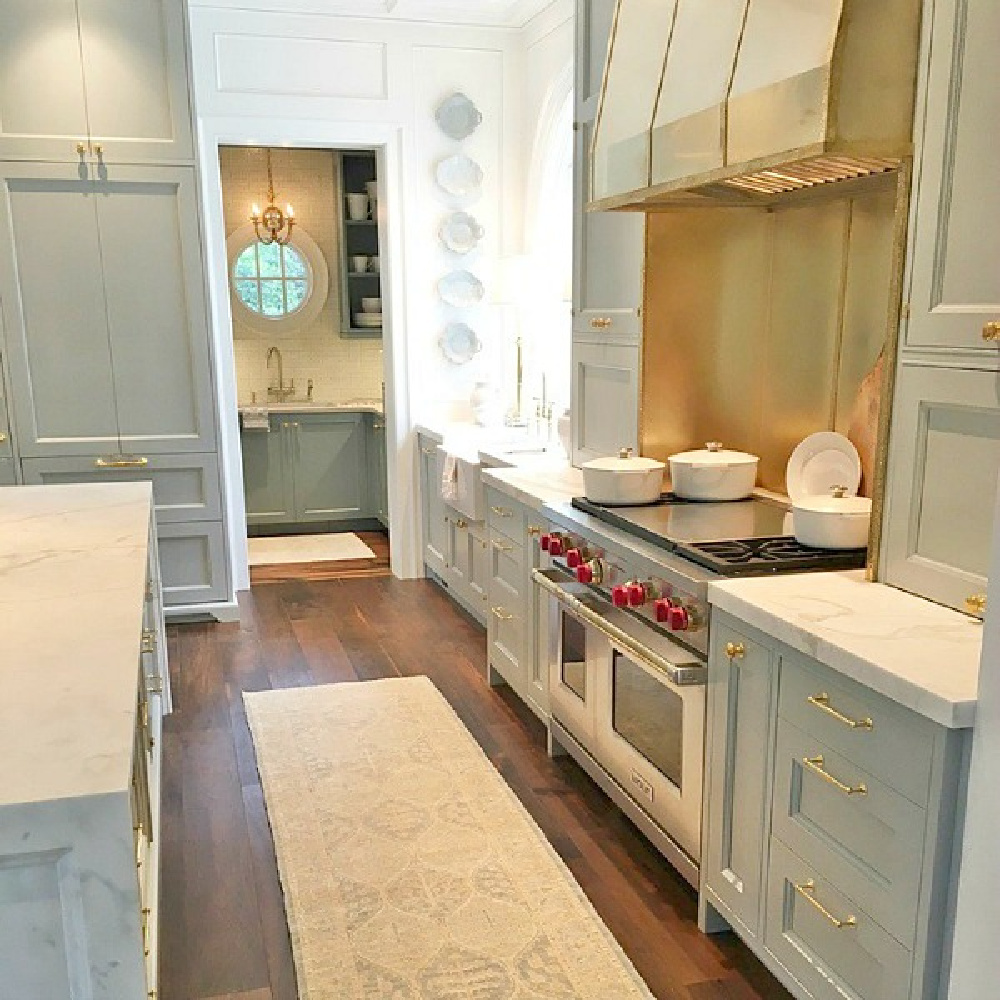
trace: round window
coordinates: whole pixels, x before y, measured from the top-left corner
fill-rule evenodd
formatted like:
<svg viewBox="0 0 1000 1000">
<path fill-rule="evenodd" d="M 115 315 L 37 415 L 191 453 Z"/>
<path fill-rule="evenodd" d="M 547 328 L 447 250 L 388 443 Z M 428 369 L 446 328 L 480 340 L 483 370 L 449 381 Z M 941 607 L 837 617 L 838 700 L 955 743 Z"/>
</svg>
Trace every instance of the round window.
<svg viewBox="0 0 1000 1000">
<path fill-rule="evenodd" d="M 327 300 L 329 280 L 326 262 L 322 252 L 306 231 L 297 227 L 290 242 L 283 245 L 276 243 L 264 244 L 259 241 L 252 225 L 247 225 L 232 233 L 227 241 L 234 318 L 262 332 L 275 333 L 294 330 L 315 320 Z"/>
</svg>

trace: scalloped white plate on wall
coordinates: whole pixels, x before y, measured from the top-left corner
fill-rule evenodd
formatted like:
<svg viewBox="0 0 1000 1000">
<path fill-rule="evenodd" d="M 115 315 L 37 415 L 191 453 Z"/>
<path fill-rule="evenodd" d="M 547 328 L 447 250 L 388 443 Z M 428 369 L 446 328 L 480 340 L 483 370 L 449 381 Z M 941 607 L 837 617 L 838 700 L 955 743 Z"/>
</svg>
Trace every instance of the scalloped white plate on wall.
<svg viewBox="0 0 1000 1000">
<path fill-rule="evenodd" d="M 438 107 L 435 114 L 436 121 L 442 132 L 450 138 L 460 141 L 472 135 L 480 125 L 483 119 L 482 114 L 473 102 L 464 93 L 456 92 L 444 100 Z"/>
<path fill-rule="evenodd" d="M 483 284 L 472 272 L 463 269 L 452 271 L 438 281 L 438 293 L 443 302 L 449 305 L 459 307 L 468 307 L 478 304 L 483 298 L 485 291 Z"/>
<path fill-rule="evenodd" d="M 468 213 L 461 211 L 450 214 L 444 221 L 439 231 L 439 236 L 443 245 L 450 251 L 460 254 L 466 254 L 474 250 L 485 234 L 484 228 L 475 217 Z"/>
<path fill-rule="evenodd" d="M 439 340 L 441 350 L 447 360 L 455 364 L 463 364 L 469 362 L 482 348 L 482 344 L 474 330 L 465 323 L 457 322 L 448 325 Z"/>
<path fill-rule="evenodd" d="M 435 169 L 435 177 L 440 188 L 447 193 L 457 197 L 471 197 L 479 195 L 484 174 L 480 165 L 462 152 L 439 161 Z"/>
</svg>

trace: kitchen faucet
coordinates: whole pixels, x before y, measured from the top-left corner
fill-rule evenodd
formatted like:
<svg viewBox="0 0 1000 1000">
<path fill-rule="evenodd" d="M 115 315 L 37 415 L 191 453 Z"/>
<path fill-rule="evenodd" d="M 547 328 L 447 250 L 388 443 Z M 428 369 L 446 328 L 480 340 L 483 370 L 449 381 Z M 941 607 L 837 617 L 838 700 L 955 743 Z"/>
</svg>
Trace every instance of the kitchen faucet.
<svg viewBox="0 0 1000 1000">
<path fill-rule="evenodd" d="M 291 379 L 287 386 L 283 382 L 283 360 L 280 350 L 275 346 L 270 346 L 267 352 L 266 359 L 266 367 L 270 370 L 272 357 L 277 357 L 278 373 L 278 386 L 269 385 L 267 389 L 268 400 L 285 401 L 294 394 L 294 379 Z"/>
</svg>

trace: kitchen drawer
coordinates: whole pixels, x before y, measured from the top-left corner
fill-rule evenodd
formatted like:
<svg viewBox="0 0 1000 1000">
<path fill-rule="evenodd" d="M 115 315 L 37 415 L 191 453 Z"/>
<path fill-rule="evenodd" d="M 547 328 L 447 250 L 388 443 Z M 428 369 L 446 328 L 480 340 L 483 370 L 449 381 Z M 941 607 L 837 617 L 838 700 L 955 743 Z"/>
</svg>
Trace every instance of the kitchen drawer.
<svg viewBox="0 0 1000 1000">
<path fill-rule="evenodd" d="M 22 472 L 25 484 L 38 485 L 148 481 L 152 483 L 157 524 L 194 521 L 213 521 L 221 518 L 221 493 L 217 455 L 213 453 L 178 455 L 147 455 L 147 464 L 141 467 L 110 467 L 97 465 L 103 459 L 100 455 L 44 458 L 26 458 L 22 460 Z"/>
<path fill-rule="evenodd" d="M 523 505 L 511 499 L 505 494 L 493 488 L 488 487 L 486 491 L 487 517 L 487 522 L 491 530 L 496 530 L 516 541 L 523 539 L 525 529 L 525 509 Z"/>
<path fill-rule="evenodd" d="M 866 687 L 803 657 L 785 654 L 782 659 L 780 683 L 779 714 L 862 769 L 877 777 L 919 805 L 925 805 L 928 799 L 931 767 L 937 727 L 929 721 Z M 871 725 L 862 725 L 867 719 Z"/>
<path fill-rule="evenodd" d="M 229 595 L 223 526 L 221 522 L 159 523 L 157 532 L 163 599 L 164 606 L 169 607 L 224 601 Z"/>
<path fill-rule="evenodd" d="M 525 572 L 524 549 L 511 541 L 507 536 L 491 531 L 490 546 L 490 572 L 492 593 L 492 582 L 500 582 L 504 589 L 510 591 L 509 599 L 521 601 L 525 595 Z"/>
<path fill-rule="evenodd" d="M 772 837 L 767 896 L 765 945 L 779 962 L 806 988 L 813 1000 L 909 1000 L 912 954 L 880 926 L 854 899 L 839 890 L 816 868 L 799 858 L 778 839 Z"/>
<path fill-rule="evenodd" d="M 503 669 L 503 664 L 496 664 L 493 654 L 498 651 L 516 667 L 519 679 L 524 659 L 525 618 L 523 602 L 510 600 L 494 603 L 494 592 L 491 588 L 491 595 L 488 627 L 491 661 L 511 681 Z"/>
<path fill-rule="evenodd" d="M 865 908 L 872 918 L 908 946 L 913 941 L 923 865 L 925 810 L 782 718 L 778 725 L 771 831 L 800 857 L 819 867 L 836 886 Z"/>
</svg>

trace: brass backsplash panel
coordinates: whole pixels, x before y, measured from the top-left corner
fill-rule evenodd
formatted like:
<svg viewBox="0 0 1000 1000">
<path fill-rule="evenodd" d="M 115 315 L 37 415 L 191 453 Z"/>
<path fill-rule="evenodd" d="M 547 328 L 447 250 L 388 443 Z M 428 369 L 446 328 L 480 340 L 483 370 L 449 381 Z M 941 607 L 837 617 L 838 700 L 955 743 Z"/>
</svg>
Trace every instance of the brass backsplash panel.
<svg viewBox="0 0 1000 1000">
<path fill-rule="evenodd" d="M 825 428 L 846 431 L 858 387 L 886 343 L 893 280 L 897 187 L 891 182 L 873 181 L 869 189 L 854 188 L 850 197 L 805 200 L 772 209 L 707 207 L 648 215 L 640 437 L 643 453 L 658 458 L 714 440 L 761 456 L 759 485 L 785 493 L 785 468 L 792 449 L 806 435 Z"/>
</svg>

